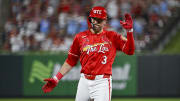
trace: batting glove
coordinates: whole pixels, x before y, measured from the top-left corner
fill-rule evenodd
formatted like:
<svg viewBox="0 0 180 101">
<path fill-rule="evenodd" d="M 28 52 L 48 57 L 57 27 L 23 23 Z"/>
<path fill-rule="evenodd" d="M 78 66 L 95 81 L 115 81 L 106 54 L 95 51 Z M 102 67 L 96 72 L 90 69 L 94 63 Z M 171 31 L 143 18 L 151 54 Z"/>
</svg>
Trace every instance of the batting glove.
<svg viewBox="0 0 180 101">
<path fill-rule="evenodd" d="M 42 88 L 42 89 L 44 92 L 45 93 L 51 92 L 57 85 L 59 81 L 63 76 L 60 72 L 56 73 L 58 74 L 52 78 L 48 78 L 43 80 L 47 82 Z"/>
<path fill-rule="evenodd" d="M 125 16 L 125 23 L 124 21 L 120 21 L 120 23 L 123 27 L 124 28 L 129 31 L 133 29 L 133 21 L 131 15 L 128 13 L 126 13 Z"/>
</svg>

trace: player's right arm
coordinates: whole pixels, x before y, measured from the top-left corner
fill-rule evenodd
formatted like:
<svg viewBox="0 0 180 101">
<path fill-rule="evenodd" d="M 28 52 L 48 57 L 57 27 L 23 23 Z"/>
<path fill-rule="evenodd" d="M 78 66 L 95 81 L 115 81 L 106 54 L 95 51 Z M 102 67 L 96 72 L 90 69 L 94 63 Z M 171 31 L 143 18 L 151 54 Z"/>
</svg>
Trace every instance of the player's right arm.
<svg viewBox="0 0 180 101">
<path fill-rule="evenodd" d="M 44 92 L 45 93 L 51 92 L 52 91 L 54 87 L 56 87 L 58 83 L 64 75 L 68 73 L 72 68 L 73 67 L 76 65 L 79 59 L 80 53 L 79 42 L 77 36 L 74 38 L 73 44 L 72 44 L 68 54 L 68 56 L 66 60 L 62 66 L 61 68 L 56 75 L 57 76 L 55 76 L 51 78 L 44 79 L 44 81 L 48 82 L 42 87 L 42 89 Z"/>
<path fill-rule="evenodd" d="M 56 87 L 60 79 L 67 73 L 72 69 L 72 66 L 71 66 L 66 62 L 65 61 L 61 68 L 55 76 L 51 78 L 44 79 L 44 81 L 48 82 L 42 87 L 42 89 L 44 92 L 45 93 L 51 92 L 52 91 L 54 87 Z"/>
<path fill-rule="evenodd" d="M 68 73 L 72 68 L 73 67 L 66 62 L 64 62 L 64 63 L 59 71 L 62 75 L 64 75 Z"/>
</svg>

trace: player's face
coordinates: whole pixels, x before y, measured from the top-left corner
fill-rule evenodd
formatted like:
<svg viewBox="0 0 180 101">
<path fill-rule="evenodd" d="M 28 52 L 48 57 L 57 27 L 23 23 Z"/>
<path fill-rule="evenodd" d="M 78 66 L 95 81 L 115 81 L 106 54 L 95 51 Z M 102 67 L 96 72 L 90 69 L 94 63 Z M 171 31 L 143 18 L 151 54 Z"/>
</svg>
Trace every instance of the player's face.
<svg viewBox="0 0 180 101">
<path fill-rule="evenodd" d="M 96 32 L 100 32 L 102 30 L 106 23 L 106 20 L 101 19 L 97 18 L 91 18 L 91 22 L 93 23 L 93 30 Z"/>
</svg>

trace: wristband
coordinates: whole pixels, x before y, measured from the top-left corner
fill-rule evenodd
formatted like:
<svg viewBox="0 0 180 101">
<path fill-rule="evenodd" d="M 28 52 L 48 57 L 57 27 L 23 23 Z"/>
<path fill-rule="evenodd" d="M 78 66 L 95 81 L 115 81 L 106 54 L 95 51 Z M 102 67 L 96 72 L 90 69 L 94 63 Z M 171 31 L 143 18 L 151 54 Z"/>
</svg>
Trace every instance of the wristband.
<svg viewBox="0 0 180 101">
<path fill-rule="evenodd" d="M 126 31 L 129 32 L 133 32 L 133 28 L 129 30 Z"/>
<path fill-rule="evenodd" d="M 52 77 L 56 80 L 59 81 L 63 76 L 59 71 L 56 75 L 57 76 Z"/>
</svg>

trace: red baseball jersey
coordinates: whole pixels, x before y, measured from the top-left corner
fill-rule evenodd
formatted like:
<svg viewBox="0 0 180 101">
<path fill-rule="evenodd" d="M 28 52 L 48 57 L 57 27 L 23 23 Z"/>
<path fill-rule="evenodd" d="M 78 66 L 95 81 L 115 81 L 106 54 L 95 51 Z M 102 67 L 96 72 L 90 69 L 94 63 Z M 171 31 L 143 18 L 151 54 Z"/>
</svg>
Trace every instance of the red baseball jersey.
<svg viewBox="0 0 180 101">
<path fill-rule="evenodd" d="M 93 34 L 90 30 L 85 30 L 87 31 L 81 32 L 75 36 L 73 43 L 70 49 L 68 54 L 68 58 L 66 60 L 67 63 L 72 66 L 72 67 L 76 65 L 77 62 L 80 58 L 81 67 L 82 65 L 81 72 L 82 73 L 92 75 L 113 74 L 112 73 L 112 65 L 114 61 L 116 53 L 117 49 L 118 50 L 122 51 L 125 46 L 125 42 L 126 44 L 127 40 L 123 39 L 121 35 L 113 31 L 109 31 L 105 30 L 101 33 L 97 34 Z"/>
</svg>

